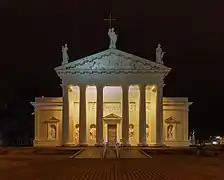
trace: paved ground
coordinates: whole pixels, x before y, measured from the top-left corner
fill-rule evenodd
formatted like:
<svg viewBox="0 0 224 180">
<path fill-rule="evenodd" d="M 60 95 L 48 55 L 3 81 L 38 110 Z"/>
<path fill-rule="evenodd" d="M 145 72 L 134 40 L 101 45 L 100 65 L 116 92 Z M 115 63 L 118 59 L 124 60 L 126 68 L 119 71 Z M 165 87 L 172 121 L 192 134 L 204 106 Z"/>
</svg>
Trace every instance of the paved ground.
<svg viewBox="0 0 224 180">
<path fill-rule="evenodd" d="M 224 158 L 208 158 L 185 155 L 157 155 L 152 157 L 152 159 L 78 159 L 69 159 L 70 155 L 17 155 L 0 155 L 0 170 L 1 180 L 52 180 L 91 180 L 132 180 L 136 179 L 141 180 L 194 180 L 212 180 L 223 179 Z"/>
</svg>

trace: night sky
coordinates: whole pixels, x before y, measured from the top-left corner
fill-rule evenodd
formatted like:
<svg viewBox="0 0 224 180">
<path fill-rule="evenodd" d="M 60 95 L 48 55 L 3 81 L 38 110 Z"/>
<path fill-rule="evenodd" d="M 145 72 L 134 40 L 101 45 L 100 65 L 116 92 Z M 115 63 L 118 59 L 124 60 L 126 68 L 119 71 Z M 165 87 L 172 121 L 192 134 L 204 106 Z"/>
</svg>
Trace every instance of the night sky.
<svg viewBox="0 0 224 180">
<path fill-rule="evenodd" d="M 223 21 L 224 13 L 222 4 L 198 0 L 194 1 L 179 0 L 171 1 L 141 1 L 133 3 L 129 1 L 90 1 L 86 3 L 80 3 L 76 1 L 67 2 L 62 4 L 55 2 L 51 4 L 47 1 L 39 0 L 34 2 L 14 3 L 10 0 L 0 5 L 0 19 L 1 25 L 0 29 L 1 57 L 0 64 L 1 68 L 0 109 L 0 131 L 12 125 L 11 131 L 21 131 L 22 125 L 29 133 L 32 128 L 33 115 L 31 116 L 33 109 L 30 103 L 37 96 L 61 96 L 60 79 L 53 69 L 61 64 L 61 45 L 67 43 L 69 48 L 70 61 L 90 55 L 108 48 L 109 39 L 107 33 L 110 24 L 104 20 L 111 13 L 117 20 L 112 23 L 118 35 L 117 49 L 155 61 L 155 50 L 158 43 L 162 44 L 163 49 L 166 53 L 164 59 L 165 65 L 173 69 L 165 80 L 164 96 L 171 97 L 189 97 L 189 101 L 194 102 L 190 107 L 190 130 L 195 129 L 198 137 L 224 134 L 224 125 L 222 103 L 224 99 L 223 71 L 224 33 L 224 25 Z"/>
</svg>

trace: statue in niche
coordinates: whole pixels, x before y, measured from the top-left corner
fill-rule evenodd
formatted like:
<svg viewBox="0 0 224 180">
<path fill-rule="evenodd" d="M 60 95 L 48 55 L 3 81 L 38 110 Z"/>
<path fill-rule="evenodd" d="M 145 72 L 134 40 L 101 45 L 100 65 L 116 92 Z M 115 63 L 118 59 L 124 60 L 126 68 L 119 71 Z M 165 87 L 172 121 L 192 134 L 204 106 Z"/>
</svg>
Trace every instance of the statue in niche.
<svg viewBox="0 0 224 180">
<path fill-rule="evenodd" d="M 96 140 L 96 125 L 95 124 L 91 124 L 90 127 L 90 139 L 95 140 Z"/>
<path fill-rule="evenodd" d="M 146 124 L 146 138 L 148 141 L 149 137 L 149 126 L 150 125 Z"/>
<path fill-rule="evenodd" d="M 133 124 L 129 124 L 129 139 L 132 140 L 133 140 L 134 136 L 134 125 Z"/>
<path fill-rule="evenodd" d="M 68 47 L 66 43 L 63 47 L 62 45 L 62 60 L 63 58 L 62 64 L 67 64 L 69 60 L 69 56 L 67 50 L 68 52 Z"/>
<path fill-rule="evenodd" d="M 75 140 L 78 141 L 79 141 L 79 124 L 76 124 L 75 127 Z"/>
<path fill-rule="evenodd" d="M 160 44 L 159 43 L 156 49 L 156 62 L 162 64 L 163 64 L 163 60 L 162 60 L 165 53 L 166 52 L 162 52 L 162 49 Z"/>
<path fill-rule="evenodd" d="M 108 32 L 108 34 L 110 38 L 110 44 L 109 48 L 116 48 L 117 36 L 114 30 L 114 28 L 110 28 Z"/>
<path fill-rule="evenodd" d="M 173 126 L 171 123 L 169 126 L 168 124 L 167 131 L 167 139 L 172 140 L 173 138 Z"/>
<path fill-rule="evenodd" d="M 56 125 L 52 124 L 50 125 L 49 126 L 49 133 L 48 131 L 49 135 L 49 139 L 51 140 L 55 140 L 56 138 Z"/>
</svg>

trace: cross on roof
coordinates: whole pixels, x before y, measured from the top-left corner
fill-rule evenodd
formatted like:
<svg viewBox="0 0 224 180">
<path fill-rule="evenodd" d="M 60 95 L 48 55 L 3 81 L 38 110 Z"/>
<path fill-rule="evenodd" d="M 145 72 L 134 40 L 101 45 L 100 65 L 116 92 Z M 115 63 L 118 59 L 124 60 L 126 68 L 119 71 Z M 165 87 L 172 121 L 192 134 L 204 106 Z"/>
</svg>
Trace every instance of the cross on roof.
<svg viewBox="0 0 224 180">
<path fill-rule="evenodd" d="M 103 20 L 109 21 L 109 26 L 110 30 L 112 26 L 112 21 L 115 20 L 117 20 L 112 18 L 112 14 L 110 12 L 109 17 L 109 18 Z"/>
</svg>

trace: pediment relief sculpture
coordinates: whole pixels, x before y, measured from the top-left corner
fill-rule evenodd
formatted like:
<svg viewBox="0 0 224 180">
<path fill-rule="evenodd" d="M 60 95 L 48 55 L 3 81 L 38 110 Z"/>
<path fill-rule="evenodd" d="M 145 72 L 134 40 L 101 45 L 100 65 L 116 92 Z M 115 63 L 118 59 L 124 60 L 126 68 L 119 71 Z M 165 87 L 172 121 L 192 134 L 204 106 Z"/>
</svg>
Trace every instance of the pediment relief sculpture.
<svg viewBox="0 0 224 180">
<path fill-rule="evenodd" d="M 75 65 L 72 67 L 70 68 L 73 68 L 81 70 L 83 69 L 84 70 L 138 70 L 143 69 L 141 70 L 155 69 L 159 69 L 159 67 L 151 65 L 152 64 L 143 63 L 139 61 L 127 58 L 120 56 L 118 56 L 114 54 L 110 54 L 109 56 L 102 56 L 101 58 L 95 59 L 84 64 Z"/>
<path fill-rule="evenodd" d="M 103 51 L 72 62 L 69 63 L 64 65 L 65 66 L 60 66 L 55 69 L 57 70 L 55 71 L 64 69 L 65 70 L 117 70 L 115 69 L 124 70 L 165 70 L 170 71 L 170 68 L 167 67 L 163 65 L 131 54 L 115 49 L 109 49 L 104 51 Z"/>
</svg>

